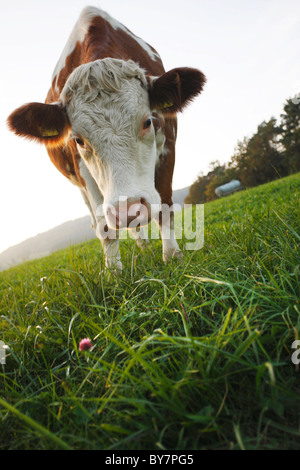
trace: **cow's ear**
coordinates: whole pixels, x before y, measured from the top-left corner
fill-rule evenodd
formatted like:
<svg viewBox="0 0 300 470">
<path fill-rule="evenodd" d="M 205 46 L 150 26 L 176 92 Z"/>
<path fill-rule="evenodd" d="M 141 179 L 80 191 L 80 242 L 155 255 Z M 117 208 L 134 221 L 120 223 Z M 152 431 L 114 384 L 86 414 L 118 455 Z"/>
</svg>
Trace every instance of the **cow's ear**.
<svg viewBox="0 0 300 470">
<path fill-rule="evenodd" d="M 196 69 L 185 67 L 183 68 L 176 68 L 169 71 L 159 77 L 152 77 L 149 90 L 150 105 L 152 109 L 160 110 L 165 113 L 176 113 L 183 110 L 183 108 L 191 102 L 202 90 L 206 80 L 205 76 L 203 73 Z"/>
<path fill-rule="evenodd" d="M 60 104 L 29 103 L 24 105 L 17 109 L 8 117 L 7 122 L 9 129 L 19 136 L 25 137 L 32 140 L 54 147 L 61 146 L 67 138 L 71 128 L 66 112 L 63 106 Z"/>
</svg>

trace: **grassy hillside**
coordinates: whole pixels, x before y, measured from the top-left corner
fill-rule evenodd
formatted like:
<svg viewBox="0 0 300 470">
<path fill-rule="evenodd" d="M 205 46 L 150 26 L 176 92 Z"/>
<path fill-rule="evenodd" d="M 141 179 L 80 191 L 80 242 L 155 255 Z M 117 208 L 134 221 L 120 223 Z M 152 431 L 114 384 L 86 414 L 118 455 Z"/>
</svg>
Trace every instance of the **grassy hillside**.
<svg viewBox="0 0 300 470">
<path fill-rule="evenodd" d="M 292 363 L 292 342 L 300 337 L 300 239 L 300 174 L 210 203 L 205 206 L 205 245 L 200 251 L 185 253 L 184 259 L 165 266 L 161 258 L 161 242 L 153 241 L 150 248 L 141 253 L 132 240 L 122 241 L 123 277 L 107 276 L 103 269 L 102 251 L 97 240 L 77 246 L 40 260 L 0 273 L 0 337 L 8 346 L 5 365 L 0 366 L 0 449 L 178 449 L 300 449 L 300 403 L 299 366 Z M 81 338 L 90 337 L 94 346 L 89 352 L 80 352 L 78 346 Z"/>
</svg>

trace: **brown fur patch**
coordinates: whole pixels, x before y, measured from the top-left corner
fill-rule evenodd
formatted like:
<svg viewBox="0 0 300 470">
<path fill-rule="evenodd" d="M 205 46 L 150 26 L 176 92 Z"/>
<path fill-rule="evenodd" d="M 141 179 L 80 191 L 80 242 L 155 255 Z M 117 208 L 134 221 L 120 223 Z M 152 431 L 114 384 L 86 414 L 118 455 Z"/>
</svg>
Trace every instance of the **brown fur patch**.
<svg viewBox="0 0 300 470">
<path fill-rule="evenodd" d="M 129 34 L 133 34 L 127 29 L 128 33 L 122 29 L 114 29 L 105 19 L 100 16 L 97 16 L 92 19 L 88 33 L 83 44 L 84 49 L 89 56 L 89 61 L 109 57 L 127 60 L 133 60 L 136 62 L 150 74 L 158 76 L 165 72 L 161 60 L 157 56 L 157 60 L 153 60 L 139 43 Z M 154 53 L 156 53 L 155 49 L 149 46 Z"/>
<path fill-rule="evenodd" d="M 164 155 L 160 155 L 160 160 L 156 168 L 155 173 L 155 186 L 161 197 L 162 204 L 168 204 L 170 207 L 172 204 L 172 181 L 175 162 L 175 147 L 177 128 L 177 117 L 172 118 L 168 117 L 165 121 L 164 127 L 166 140 L 165 143 L 165 148 L 169 151 Z"/>
<path fill-rule="evenodd" d="M 69 179 L 72 178 L 72 182 L 78 185 L 79 187 L 86 186 L 84 179 L 80 176 L 79 165 L 80 156 L 77 151 L 76 145 L 74 140 L 70 140 L 67 145 L 57 148 L 46 146 L 48 154 L 52 162 L 55 166 L 63 175 Z"/>
<path fill-rule="evenodd" d="M 52 94 L 57 96 L 56 87 L 58 88 L 59 92 L 61 92 L 69 76 L 74 69 L 85 62 L 89 62 L 88 56 L 84 55 L 84 51 L 81 42 L 77 41 L 74 49 L 66 58 L 65 65 L 63 69 L 59 73 L 57 77 L 53 80 L 52 89 Z M 60 97 L 57 97 L 53 99 L 55 101 Z"/>
</svg>

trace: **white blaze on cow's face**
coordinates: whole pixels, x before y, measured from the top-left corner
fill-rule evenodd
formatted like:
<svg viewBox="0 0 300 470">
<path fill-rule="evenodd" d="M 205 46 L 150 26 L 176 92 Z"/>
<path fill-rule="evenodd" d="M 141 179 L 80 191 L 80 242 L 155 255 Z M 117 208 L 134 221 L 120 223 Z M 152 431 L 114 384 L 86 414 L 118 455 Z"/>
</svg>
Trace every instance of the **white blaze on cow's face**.
<svg viewBox="0 0 300 470">
<path fill-rule="evenodd" d="M 80 66 L 71 74 L 61 94 L 61 99 L 66 109 L 71 124 L 73 137 L 77 144 L 78 151 L 96 182 L 104 198 L 103 210 L 109 226 L 114 227 L 115 219 L 112 208 L 117 207 L 120 200 L 127 199 L 127 209 L 132 203 L 132 210 L 137 209 L 141 225 L 148 223 L 149 209 L 154 207 L 158 210 L 151 213 L 152 217 L 159 211 L 160 197 L 154 186 L 155 165 L 162 146 L 163 139 L 159 131 L 157 136 L 153 124 L 154 118 L 151 113 L 145 73 L 137 64 L 131 61 L 127 62 L 115 59 L 104 59 Z M 118 213 L 120 226 L 127 225 L 122 220 L 122 210 Z M 140 200 L 143 210 L 136 207 Z"/>
</svg>

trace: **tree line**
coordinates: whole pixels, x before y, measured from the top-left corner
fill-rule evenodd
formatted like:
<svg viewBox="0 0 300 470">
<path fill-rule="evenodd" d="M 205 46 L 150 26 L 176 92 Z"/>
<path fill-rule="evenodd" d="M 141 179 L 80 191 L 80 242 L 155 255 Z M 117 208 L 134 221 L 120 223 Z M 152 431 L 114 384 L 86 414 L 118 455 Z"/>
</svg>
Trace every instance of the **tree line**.
<svg viewBox="0 0 300 470">
<path fill-rule="evenodd" d="M 283 108 L 283 112 L 280 116 L 280 123 L 273 117 L 268 121 L 263 121 L 258 127 L 256 133 L 249 137 L 244 137 L 243 141 L 238 141 L 233 155 L 228 163 L 222 164 L 218 161 L 210 163 L 210 170 L 206 175 L 200 174 L 195 182 L 191 185 L 189 193 L 185 199 L 185 203 L 194 204 L 207 202 L 216 198 L 215 189 L 219 186 L 237 178 L 245 188 L 253 187 L 296 172 L 300 172 L 300 94 L 287 100 Z"/>
</svg>

